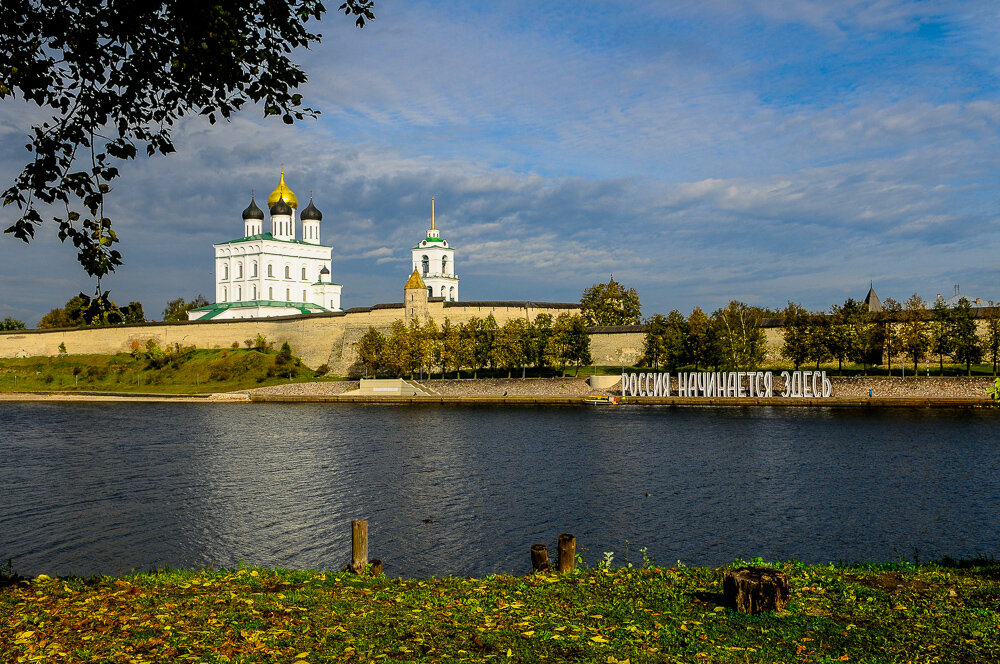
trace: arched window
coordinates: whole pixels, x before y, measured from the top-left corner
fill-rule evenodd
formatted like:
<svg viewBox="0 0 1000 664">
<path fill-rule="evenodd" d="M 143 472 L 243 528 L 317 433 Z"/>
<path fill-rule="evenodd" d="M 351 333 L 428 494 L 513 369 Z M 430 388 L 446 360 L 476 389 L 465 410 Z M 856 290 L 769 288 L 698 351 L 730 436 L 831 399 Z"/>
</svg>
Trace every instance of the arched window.
<svg viewBox="0 0 1000 664">
<path fill-rule="evenodd" d="M 286 301 L 291 301 L 290 298 L 290 289 L 286 289 Z"/>
<path fill-rule="evenodd" d="M 307 297 L 306 290 L 303 290 L 302 293 L 302 302 L 306 302 L 307 301 Z"/>
<path fill-rule="evenodd" d="M 448 261 L 447 256 L 443 256 L 441 262 L 441 270 L 442 274 L 446 274 L 448 273 L 447 268 Z"/>
<path fill-rule="evenodd" d="M 268 264 L 267 269 L 267 276 L 269 277 L 273 277 L 273 266 L 272 264 Z"/>
<path fill-rule="evenodd" d="M 440 295 L 443 299 L 446 295 L 446 287 L 444 286 L 442 286 Z"/>
<path fill-rule="evenodd" d="M 450 298 L 448 298 L 452 301 L 454 301 L 455 297 L 455 288 L 453 285 L 450 289 Z"/>
<path fill-rule="evenodd" d="M 252 299 L 255 300 L 257 299 L 257 288 L 255 284 L 252 288 Z"/>
<path fill-rule="evenodd" d="M 251 277 L 255 279 L 258 275 L 257 273 L 258 269 L 257 262 L 253 261 L 251 265 Z"/>
<path fill-rule="evenodd" d="M 228 263 L 223 265 L 223 277 L 224 281 L 229 279 L 229 267 Z"/>
<path fill-rule="evenodd" d="M 268 298 L 269 300 L 273 300 L 273 287 L 269 287 L 268 292 Z"/>
<path fill-rule="evenodd" d="M 306 267 L 302 267 L 301 270 L 301 279 L 306 281 L 307 277 L 307 272 Z"/>
<path fill-rule="evenodd" d="M 241 279 L 243 276 L 243 267 L 241 262 L 237 262 L 237 279 Z"/>
<path fill-rule="evenodd" d="M 222 299 L 223 301 L 224 302 L 228 301 L 228 297 L 227 288 L 223 287 L 223 295 Z"/>
<path fill-rule="evenodd" d="M 285 279 L 290 279 L 290 266 L 286 265 L 285 268 Z"/>
<path fill-rule="evenodd" d="M 433 291 L 432 287 L 427 287 L 428 292 L 428 296 L 433 296 Z"/>
<path fill-rule="evenodd" d="M 238 287 L 237 296 L 236 301 L 242 301 L 242 292 L 241 287 Z"/>
<path fill-rule="evenodd" d="M 429 258 L 425 254 L 422 258 L 422 274 L 426 276 L 429 272 Z"/>
</svg>

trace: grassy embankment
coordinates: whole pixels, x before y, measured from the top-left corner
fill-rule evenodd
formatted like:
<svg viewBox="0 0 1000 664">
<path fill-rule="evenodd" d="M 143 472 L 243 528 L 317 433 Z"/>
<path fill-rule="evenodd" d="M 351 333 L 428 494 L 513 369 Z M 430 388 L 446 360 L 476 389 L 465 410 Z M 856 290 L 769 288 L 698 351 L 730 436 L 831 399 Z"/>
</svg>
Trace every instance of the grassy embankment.
<svg viewBox="0 0 1000 664">
<path fill-rule="evenodd" d="M 52 390 L 73 391 L 129 392 L 191 394 L 232 391 L 281 383 L 338 379 L 323 375 L 301 364 L 298 359 L 274 350 L 239 349 L 207 350 L 189 348 L 150 357 L 147 353 L 104 355 L 78 355 L 64 354 L 52 357 L 10 358 L 0 359 L 0 392 L 48 391 Z"/>
<path fill-rule="evenodd" d="M 566 575 L 498 576 L 476 579 L 402 580 L 305 571 L 161 571 L 116 578 L 35 579 L 0 588 L 0 650 L 8 661 L 151 662 L 174 661 L 234 662 L 421 661 L 738 662 L 983 662 L 1000 660 L 1000 568 L 993 564 L 964 567 L 896 565 L 869 567 L 811 566 L 783 564 L 793 587 L 789 606 L 781 612 L 748 617 L 721 607 L 721 571 L 707 568 L 594 570 Z"/>
</svg>

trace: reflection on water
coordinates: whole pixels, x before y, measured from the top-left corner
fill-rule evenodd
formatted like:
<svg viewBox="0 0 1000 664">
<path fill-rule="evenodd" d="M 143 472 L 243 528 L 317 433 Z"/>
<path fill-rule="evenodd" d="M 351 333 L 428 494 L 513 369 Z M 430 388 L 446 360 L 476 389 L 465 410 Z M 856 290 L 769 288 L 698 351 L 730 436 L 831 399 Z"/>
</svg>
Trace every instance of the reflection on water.
<svg viewBox="0 0 1000 664">
<path fill-rule="evenodd" d="M 572 531 L 586 560 L 594 564 L 605 550 L 638 563 L 642 546 L 658 562 L 714 565 L 756 556 L 812 562 L 903 559 L 996 554 L 999 537 L 993 516 L 1000 511 L 1000 449 L 995 432 L 1000 414 L 990 411 L 906 411 L 700 408 L 672 409 L 415 408 L 367 406 L 204 404 L 5 404 L 0 414 L 0 557 L 22 574 L 116 573 L 162 566 L 184 567 L 252 565 L 332 569 L 348 561 L 351 519 L 368 518 L 372 556 L 382 558 L 390 575 L 418 576 L 527 571 L 529 546 Z"/>
</svg>

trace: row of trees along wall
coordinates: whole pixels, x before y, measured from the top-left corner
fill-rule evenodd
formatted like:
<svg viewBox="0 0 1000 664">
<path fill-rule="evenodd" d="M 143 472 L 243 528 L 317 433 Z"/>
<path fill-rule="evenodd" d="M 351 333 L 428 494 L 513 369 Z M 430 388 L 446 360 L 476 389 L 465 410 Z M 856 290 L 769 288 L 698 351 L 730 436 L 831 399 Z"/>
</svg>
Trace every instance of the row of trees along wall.
<svg viewBox="0 0 1000 664">
<path fill-rule="evenodd" d="M 915 371 L 922 360 L 934 360 L 943 375 L 945 361 L 964 364 L 967 373 L 971 373 L 971 365 L 986 360 L 992 363 L 995 376 L 1000 359 L 1000 307 L 973 308 L 968 300 L 962 299 L 952 308 L 939 300 L 931 308 L 916 294 L 903 305 L 887 297 L 881 312 L 871 312 L 866 304 L 850 299 L 826 312 L 809 312 L 792 301 L 779 313 L 734 301 L 707 316 L 699 307 L 686 317 L 674 309 L 666 316 L 658 314 L 646 319 L 642 365 L 675 369 L 685 366 L 700 368 L 756 369 L 766 363 L 773 364 L 778 354 L 797 369 L 803 364 L 837 362 L 839 371 L 845 362 L 859 364 L 866 371 L 871 366 L 907 360 Z M 765 328 L 781 328 L 779 347 L 768 344 Z"/>
<path fill-rule="evenodd" d="M 457 325 L 446 318 L 440 326 L 432 319 L 422 324 L 413 319 L 408 326 L 397 319 L 387 336 L 372 326 L 356 344 L 360 372 L 370 376 L 385 375 L 401 376 L 437 372 L 443 376 L 453 371 L 457 379 L 463 369 L 471 372 L 475 379 L 483 368 L 491 371 L 506 370 L 508 378 L 518 369 L 524 376 L 528 366 L 539 372 L 557 371 L 565 375 L 568 366 L 589 365 L 591 361 L 588 325 L 582 316 L 563 313 L 554 318 L 549 314 L 539 314 L 530 322 L 520 319 L 512 319 L 499 326 L 492 314 L 483 319 L 475 318 Z"/>
</svg>

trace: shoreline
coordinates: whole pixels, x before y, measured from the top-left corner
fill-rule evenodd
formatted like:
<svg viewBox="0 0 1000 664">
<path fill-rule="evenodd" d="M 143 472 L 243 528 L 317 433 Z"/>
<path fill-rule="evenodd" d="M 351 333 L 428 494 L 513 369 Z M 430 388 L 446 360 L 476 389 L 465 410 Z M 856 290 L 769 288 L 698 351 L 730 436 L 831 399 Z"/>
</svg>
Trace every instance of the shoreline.
<svg viewBox="0 0 1000 664">
<path fill-rule="evenodd" d="M 895 407 L 920 408 L 974 408 L 995 406 L 985 392 L 994 380 L 986 377 L 832 377 L 833 397 L 621 397 L 618 387 L 603 390 L 590 388 L 586 378 L 437 379 L 411 382 L 430 394 L 425 396 L 412 396 L 363 394 L 357 391 L 358 381 L 292 383 L 229 392 L 194 394 L 91 391 L 41 391 L 0 393 L 0 402 L 72 402 L 191 403 L 317 403 L 336 404 L 530 406 L 582 406 L 586 397 L 593 395 L 617 396 L 621 405 L 673 407 L 818 407 L 872 408 Z"/>
</svg>

